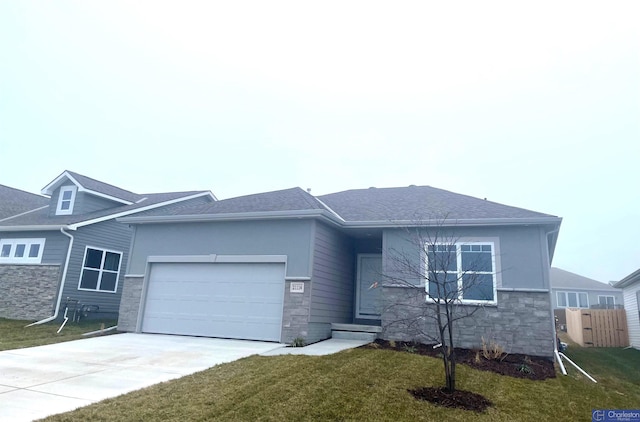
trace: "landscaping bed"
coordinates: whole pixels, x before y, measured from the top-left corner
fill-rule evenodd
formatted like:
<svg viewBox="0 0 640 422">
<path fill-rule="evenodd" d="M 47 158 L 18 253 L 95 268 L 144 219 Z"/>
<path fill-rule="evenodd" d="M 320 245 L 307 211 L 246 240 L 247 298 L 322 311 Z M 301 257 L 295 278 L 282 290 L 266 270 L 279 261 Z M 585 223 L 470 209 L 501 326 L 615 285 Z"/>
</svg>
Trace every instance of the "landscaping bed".
<svg viewBox="0 0 640 422">
<path fill-rule="evenodd" d="M 457 363 L 464 364 L 476 369 L 493 372 L 501 375 L 532 380 L 543 380 L 556 377 L 556 372 L 554 366 L 553 361 L 546 358 L 529 356 L 520 354 L 505 354 L 501 358 L 491 359 L 485 358 L 481 350 L 475 350 L 456 348 L 455 350 Z M 442 349 L 433 345 L 428 345 L 414 342 L 390 341 L 378 339 L 373 342 L 361 347 L 393 350 L 440 358 Z"/>
</svg>

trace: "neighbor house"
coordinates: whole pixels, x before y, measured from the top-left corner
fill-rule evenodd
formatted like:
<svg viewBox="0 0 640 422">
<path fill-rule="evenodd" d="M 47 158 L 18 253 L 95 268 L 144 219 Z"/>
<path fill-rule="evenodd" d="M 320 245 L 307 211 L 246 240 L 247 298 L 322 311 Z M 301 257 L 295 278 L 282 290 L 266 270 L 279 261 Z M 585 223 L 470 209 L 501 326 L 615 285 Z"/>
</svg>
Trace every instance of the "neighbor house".
<svg viewBox="0 0 640 422">
<path fill-rule="evenodd" d="M 289 342 L 300 336 L 310 343 L 331 337 L 333 329 L 358 331 L 356 324 L 380 327 L 384 339 L 415 340 L 414 335 L 393 323 L 400 319 L 420 317 L 409 308 L 390 308 L 389 303 L 424 303 L 426 294 L 435 294 L 420 277 L 398 285 L 394 267 L 398 251 L 418 267 L 425 264 L 424 246 L 410 241 L 414 233 L 431 234 L 444 230 L 455 238 L 455 251 L 461 261 L 450 270 L 468 274 L 465 262 L 472 256 L 485 262 L 478 276 L 482 281 L 482 296 L 477 291 L 460 294 L 460 305 L 480 309 L 473 317 L 458 323 L 458 344 L 463 347 L 478 347 L 483 336 L 499 342 L 510 352 L 552 357 L 555 346 L 549 272 L 561 219 L 551 215 L 525 210 L 426 186 L 350 190 L 316 197 L 298 188 L 237 197 L 199 206 L 157 210 L 118 219 L 135 228 L 119 316 L 119 329 L 127 331 Z"/>
<path fill-rule="evenodd" d="M 629 337 L 629 341 L 632 347 L 640 350 L 640 269 L 638 270 L 619 281 L 611 283 L 614 287 L 622 289 L 624 306 L 627 320 Z"/>
<path fill-rule="evenodd" d="M 608 309 L 621 308 L 623 303 L 622 298 L 622 291 L 604 283 L 558 268 L 552 267 L 550 272 L 550 276 L 552 292 L 552 302 L 555 314 L 558 319 L 559 324 L 564 325 L 566 321 L 565 308 L 589 308 Z"/>
<path fill-rule="evenodd" d="M 89 305 L 104 316 L 117 317 L 122 290 L 123 271 L 126 266 L 133 229 L 126 225 L 117 223 L 114 219 L 154 209 L 178 207 L 187 203 L 200 204 L 215 201 L 213 195 L 208 191 L 137 194 L 67 170 L 42 189 L 43 197 L 1 186 L 0 219 L 0 317 L 14 319 L 37 320 L 61 316 L 68 298 L 73 303 Z"/>
</svg>

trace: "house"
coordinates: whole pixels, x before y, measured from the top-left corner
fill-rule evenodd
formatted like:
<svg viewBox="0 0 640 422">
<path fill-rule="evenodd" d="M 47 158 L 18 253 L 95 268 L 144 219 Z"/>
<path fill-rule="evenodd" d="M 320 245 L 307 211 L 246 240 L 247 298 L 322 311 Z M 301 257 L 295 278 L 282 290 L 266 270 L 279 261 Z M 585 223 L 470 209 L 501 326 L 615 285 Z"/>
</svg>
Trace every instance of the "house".
<svg viewBox="0 0 640 422">
<path fill-rule="evenodd" d="M 425 262 L 421 247 L 408 242 L 408 232 L 432 233 L 444 227 L 456 236 L 456 249 L 460 256 L 482 257 L 488 265 L 481 274 L 488 296 L 460 297 L 462 306 L 479 308 L 478 317 L 459 322 L 458 344 L 463 347 L 478 347 L 482 336 L 500 341 L 509 352 L 552 357 L 554 349 L 554 331 L 550 290 L 549 270 L 561 221 L 558 217 L 504 205 L 427 186 L 357 189 L 315 197 L 299 188 L 241 196 L 198 206 L 157 210 L 118 219 L 136 229 L 125 278 L 118 327 L 125 331 L 190 335 L 287 342 L 301 336 L 309 342 L 330 338 L 335 323 L 381 326 L 383 338 L 413 341 L 412 335 L 392 323 L 400 317 L 385 303 L 425 300 L 425 281 L 418 279 L 401 286 L 394 283 L 393 253 L 401 250 L 418 266 Z M 406 309 L 401 318 L 419 318 Z"/>
<path fill-rule="evenodd" d="M 215 201 L 214 195 L 207 191 L 137 194 L 70 171 L 65 171 L 42 189 L 43 197 L 5 187 L 1 187 L 0 222 L 0 317 L 27 320 L 52 319 L 62 315 L 67 298 L 79 304 L 89 305 L 104 316 L 117 317 L 122 291 L 123 271 L 127 263 L 133 228 L 116 222 L 116 218 L 160 208 L 171 209 L 187 203 L 200 204 Z"/>
<path fill-rule="evenodd" d="M 550 273 L 553 309 L 559 324 L 565 325 L 566 321 L 565 308 L 591 308 L 610 309 L 622 307 L 622 291 L 604 283 L 558 268 L 552 267 Z"/>
<path fill-rule="evenodd" d="M 632 347 L 640 350 L 640 268 L 619 281 L 612 283 L 613 287 L 622 289 L 623 299 L 627 320 L 629 337 L 629 341 Z"/>
</svg>

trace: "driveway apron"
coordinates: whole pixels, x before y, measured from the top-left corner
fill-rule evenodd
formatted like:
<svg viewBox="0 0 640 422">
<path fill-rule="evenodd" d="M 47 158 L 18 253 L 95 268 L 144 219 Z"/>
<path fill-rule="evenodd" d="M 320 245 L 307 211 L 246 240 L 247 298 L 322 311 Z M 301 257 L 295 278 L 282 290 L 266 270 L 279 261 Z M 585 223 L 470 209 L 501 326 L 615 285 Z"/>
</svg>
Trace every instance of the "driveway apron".
<svg viewBox="0 0 640 422">
<path fill-rule="evenodd" d="M 23 349 L 11 350 L 0 352 L 0 421 L 28 421 L 67 411 L 112 397 L 203 370 L 221 363 L 230 362 L 250 355 L 266 353 L 284 346 L 276 343 L 252 341 L 163 335 L 126 333 Z"/>
</svg>

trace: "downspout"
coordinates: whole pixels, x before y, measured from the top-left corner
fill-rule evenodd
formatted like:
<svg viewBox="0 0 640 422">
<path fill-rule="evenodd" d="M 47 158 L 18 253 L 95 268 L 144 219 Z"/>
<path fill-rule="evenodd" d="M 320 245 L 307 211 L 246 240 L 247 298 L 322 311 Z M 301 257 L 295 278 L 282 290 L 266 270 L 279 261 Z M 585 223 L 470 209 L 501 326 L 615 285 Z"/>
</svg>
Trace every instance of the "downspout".
<svg viewBox="0 0 640 422">
<path fill-rule="evenodd" d="M 59 229 L 61 233 L 66 236 L 70 239 L 66 258 L 59 288 L 57 301 L 54 313 L 52 316 L 28 325 L 26 326 L 29 327 L 35 325 L 39 325 L 55 320 L 58 316 L 62 298 L 62 295 L 64 287 L 71 254 L 72 249 L 74 241 L 74 237 L 70 234 L 64 231 L 63 226 Z"/>
<path fill-rule="evenodd" d="M 556 330 L 555 315 L 552 308 L 552 316 L 551 320 L 552 320 L 554 339 L 553 338 L 554 348 L 554 355 L 563 375 L 567 376 L 567 373 L 558 350 L 558 335 Z M 546 233 L 547 243 L 547 254 L 549 262 L 549 267 L 551 267 L 551 258 L 549 252 L 549 237 L 550 235 L 559 233 L 559 228 Z M 549 288 L 550 304 L 554 303 L 553 302 L 553 293 L 551 288 L 550 277 L 549 280 Z"/>
</svg>

